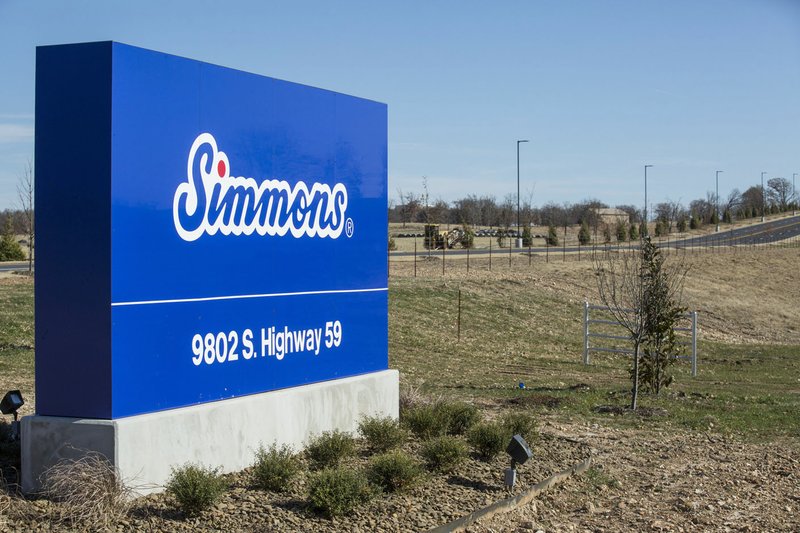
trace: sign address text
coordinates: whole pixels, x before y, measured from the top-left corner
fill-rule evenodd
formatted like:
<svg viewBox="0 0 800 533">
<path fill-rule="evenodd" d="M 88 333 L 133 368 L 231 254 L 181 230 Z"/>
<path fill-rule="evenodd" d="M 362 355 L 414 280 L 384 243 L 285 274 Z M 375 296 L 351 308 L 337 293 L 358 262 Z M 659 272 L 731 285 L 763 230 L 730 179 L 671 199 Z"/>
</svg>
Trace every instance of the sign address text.
<svg viewBox="0 0 800 533">
<path fill-rule="evenodd" d="M 235 330 L 218 332 L 198 333 L 192 337 L 191 344 L 194 365 L 199 366 L 204 363 L 208 365 L 234 362 L 241 359 L 248 360 L 258 357 L 274 357 L 281 361 L 285 356 L 300 353 L 310 353 L 318 356 L 323 346 L 327 349 L 337 348 L 342 344 L 343 330 L 340 320 L 326 322 L 323 328 L 291 329 L 287 326 L 280 328 L 274 326 L 261 328 L 258 336 L 250 329 L 245 329 L 240 333 Z"/>
</svg>

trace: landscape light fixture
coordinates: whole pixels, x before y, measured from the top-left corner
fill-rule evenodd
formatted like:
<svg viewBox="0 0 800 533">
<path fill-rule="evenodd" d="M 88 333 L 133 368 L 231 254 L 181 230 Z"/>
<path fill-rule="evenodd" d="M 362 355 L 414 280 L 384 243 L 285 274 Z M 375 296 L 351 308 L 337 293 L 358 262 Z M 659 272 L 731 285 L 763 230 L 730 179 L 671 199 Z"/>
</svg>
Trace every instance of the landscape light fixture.
<svg viewBox="0 0 800 533">
<path fill-rule="evenodd" d="M 519 153 L 519 147 L 521 143 L 526 143 L 530 141 L 526 140 L 517 140 L 517 233 L 516 238 L 520 247 L 522 244 L 518 242 L 521 238 L 520 213 L 520 176 Z"/>
<path fill-rule="evenodd" d="M 515 485 L 517 476 L 516 469 L 516 465 L 523 465 L 527 460 L 531 458 L 533 454 L 529 446 L 522 436 L 518 434 L 513 436 L 507 447 L 506 451 L 511 458 L 511 464 L 510 468 L 506 469 L 504 478 L 506 487 L 510 489 Z"/>
<path fill-rule="evenodd" d="M 19 436 L 19 432 L 18 409 L 24 405 L 24 400 L 19 390 L 13 390 L 7 392 L 0 403 L 0 412 L 5 415 L 12 414 L 13 416 L 13 421 L 11 425 L 11 440 L 14 441 L 18 440 Z"/>
</svg>

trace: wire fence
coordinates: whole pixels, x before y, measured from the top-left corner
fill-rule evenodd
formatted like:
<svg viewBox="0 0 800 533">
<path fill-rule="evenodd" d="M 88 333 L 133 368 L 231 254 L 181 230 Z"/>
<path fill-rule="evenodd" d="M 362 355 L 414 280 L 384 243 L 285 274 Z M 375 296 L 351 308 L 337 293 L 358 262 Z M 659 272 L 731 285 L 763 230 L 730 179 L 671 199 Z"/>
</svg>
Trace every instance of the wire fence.
<svg viewBox="0 0 800 533">
<path fill-rule="evenodd" d="M 590 353 L 609 353 L 633 356 L 634 352 L 631 346 L 631 340 L 622 327 L 611 315 L 610 308 L 606 306 L 594 305 L 584 302 L 583 323 L 583 364 L 590 365 Z M 682 314 L 681 325 L 673 328 L 680 346 L 688 351 L 687 355 L 680 354 L 676 355 L 675 359 L 691 361 L 691 375 L 696 378 L 698 367 L 697 363 L 698 317 L 697 311 L 693 311 Z M 626 312 L 634 313 L 633 309 Z"/>
<path fill-rule="evenodd" d="M 399 269 L 417 276 L 444 276 L 454 273 L 468 274 L 472 271 L 497 271 L 520 270 L 540 262 L 596 261 L 606 259 L 612 254 L 632 252 L 638 248 L 639 241 L 622 243 L 564 244 L 560 246 L 539 245 L 520 248 L 508 245 L 499 247 L 489 239 L 489 246 L 481 248 L 428 249 L 422 248 L 422 239 L 415 238 L 412 251 L 389 251 L 387 259 L 390 272 Z M 777 240 L 767 233 L 742 235 L 731 230 L 708 235 L 701 235 L 690 237 L 671 237 L 655 238 L 654 241 L 666 255 L 680 254 L 684 255 L 707 254 L 735 254 L 741 251 L 767 252 L 778 249 L 800 248 L 800 235 L 793 235 Z"/>
</svg>

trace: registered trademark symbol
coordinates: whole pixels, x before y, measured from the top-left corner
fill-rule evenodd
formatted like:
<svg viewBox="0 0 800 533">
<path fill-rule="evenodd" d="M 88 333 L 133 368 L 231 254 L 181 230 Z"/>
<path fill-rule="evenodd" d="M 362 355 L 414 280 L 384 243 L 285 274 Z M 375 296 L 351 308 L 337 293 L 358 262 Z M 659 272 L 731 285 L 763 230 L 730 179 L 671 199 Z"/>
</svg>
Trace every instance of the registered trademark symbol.
<svg viewBox="0 0 800 533">
<path fill-rule="evenodd" d="M 345 228 L 346 234 L 348 238 L 352 237 L 354 230 L 354 223 L 352 219 L 353 218 L 348 218 L 345 224 Z"/>
</svg>

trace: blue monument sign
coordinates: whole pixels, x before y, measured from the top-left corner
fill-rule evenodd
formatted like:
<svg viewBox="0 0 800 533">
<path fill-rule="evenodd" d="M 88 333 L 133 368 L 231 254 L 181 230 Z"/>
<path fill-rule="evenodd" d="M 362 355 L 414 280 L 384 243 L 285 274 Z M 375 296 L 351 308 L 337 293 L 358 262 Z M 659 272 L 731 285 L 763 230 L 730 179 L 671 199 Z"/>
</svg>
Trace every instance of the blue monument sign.
<svg viewBox="0 0 800 533">
<path fill-rule="evenodd" d="M 111 42 L 38 47 L 36 82 L 36 175 L 37 246 L 36 299 L 36 402 L 38 415 L 106 419 L 120 418 L 379 371 L 387 369 L 387 109 L 385 104 Z"/>
</svg>

